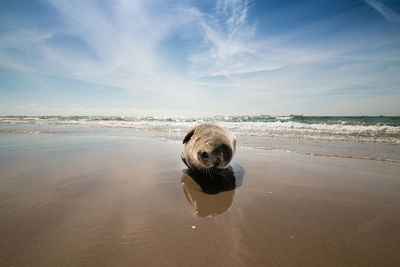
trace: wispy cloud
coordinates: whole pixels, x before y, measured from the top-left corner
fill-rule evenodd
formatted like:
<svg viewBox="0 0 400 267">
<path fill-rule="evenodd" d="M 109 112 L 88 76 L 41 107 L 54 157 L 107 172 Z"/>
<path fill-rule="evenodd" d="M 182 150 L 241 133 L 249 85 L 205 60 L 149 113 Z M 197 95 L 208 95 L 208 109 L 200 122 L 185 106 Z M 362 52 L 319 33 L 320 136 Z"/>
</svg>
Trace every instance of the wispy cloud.
<svg viewBox="0 0 400 267">
<path fill-rule="evenodd" d="M 12 25 L 15 29 L 10 34 L 4 35 L 0 38 L 1 56 L 0 63 L 3 67 L 42 74 L 52 75 L 123 88 L 133 97 L 142 93 L 153 94 L 153 101 L 157 102 L 167 98 L 179 101 L 182 90 L 188 98 L 196 98 L 196 84 L 184 77 L 170 71 L 168 65 L 174 62 L 163 62 L 163 56 L 158 47 L 161 41 L 187 22 L 188 18 L 169 2 L 157 1 L 116 1 L 104 6 L 92 1 L 63 1 L 51 0 L 47 2 L 61 15 L 62 24 L 49 29 L 38 28 L 28 25 Z M 61 45 L 54 45 L 52 41 L 65 36 L 76 39 L 83 42 L 87 49 L 66 49 Z M 10 53 L 10 48 L 22 55 Z"/>
<path fill-rule="evenodd" d="M 192 65 L 192 71 L 195 75 L 202 76 L 216 76 L 221 75 L 228 76 L 234 74 L 239 74 L 278 69 L 287 65 L 288 58 L 286 54 L 272 50 L 264 43 L 256 39 L 256 26 L 248 22 L 249 12 L 249 5 L 247 1 L 237 1 L 221 0 L 217 2 L 214 12 L 206 14 L 200 12 L 196 12 L 198 22 L 203 32 L 206 45 L 206 49 L 196 54 L 192 54 L 189 59 Z"/>
<path fill-rule="evenodd" d="M 398 14 L 393 10 L 389 7 L 383 3 L 379 1 L 375 0 L 365 0 L 368 5 L 369 5 L 381 14 L 384 18 L 390 22 L 397 24 L 400 24 L 400 15 Z"/>
<path fill-rule="evenodd" d="M 91 2 L 51 1 L 51 3 L 64 17 L 69 30 L 83 40 L 96 54 L 96 59 L 88 60 L 75 71 L 72 75 L 95 82 L 108 83 L 126 88 L 137 89 L 157 90 L 156 83 L 162 68 L 156 46 L 177 24 L 183 22 L 175 18 L 169 13 L 160 13 L 154 14 L 156 6 L 146 6 L 138 1 L 121 1 L 109 6 L 108 14 L 104 14 L 105 12 Z"/>
</svg>

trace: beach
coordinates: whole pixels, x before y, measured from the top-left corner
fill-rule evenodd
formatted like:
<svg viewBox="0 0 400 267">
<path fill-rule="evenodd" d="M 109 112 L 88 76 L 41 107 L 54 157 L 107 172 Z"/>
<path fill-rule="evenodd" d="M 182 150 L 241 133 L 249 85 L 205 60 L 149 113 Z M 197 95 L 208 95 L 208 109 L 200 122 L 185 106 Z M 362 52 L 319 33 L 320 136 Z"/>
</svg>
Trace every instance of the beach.
<svg viewBox="0 0 400 267">
<path fill-rule="evenodd" d="M 31 133 L 16 133 L 11 131 L 0 135 L 0 266 L 399 266 L 400 224 L 400 163 L 391 161 L 322 156 L 278 150 L 258 149 L 240 145 L 240 136 L 233 166 L 241 170 L 240 177 L 235 177 L 235 188 L 207 194 L 186 171 L 180 157 L 183 146 L 179 141 L 156 139 L 149 133 L 138 135 L 121 134 Z"/>
</svg>

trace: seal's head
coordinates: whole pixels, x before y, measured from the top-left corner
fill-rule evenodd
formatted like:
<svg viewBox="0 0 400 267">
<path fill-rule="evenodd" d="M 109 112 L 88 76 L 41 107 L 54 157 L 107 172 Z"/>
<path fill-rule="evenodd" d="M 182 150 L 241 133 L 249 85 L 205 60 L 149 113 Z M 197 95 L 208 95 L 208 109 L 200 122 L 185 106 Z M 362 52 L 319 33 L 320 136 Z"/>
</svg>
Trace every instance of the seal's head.
<svg viewBox="0 0 400 267">
<path fill-rule="evenodd" d="M 192 170 L 210 170 L 217 171 L 228 167 L 236 149 L 236 139 L 233 134 L 214 124 L 201 124 L 188 132 L 183 141 L 185 145 L 184 151 L 181 156 L 184 163 Z"/>
</svg>

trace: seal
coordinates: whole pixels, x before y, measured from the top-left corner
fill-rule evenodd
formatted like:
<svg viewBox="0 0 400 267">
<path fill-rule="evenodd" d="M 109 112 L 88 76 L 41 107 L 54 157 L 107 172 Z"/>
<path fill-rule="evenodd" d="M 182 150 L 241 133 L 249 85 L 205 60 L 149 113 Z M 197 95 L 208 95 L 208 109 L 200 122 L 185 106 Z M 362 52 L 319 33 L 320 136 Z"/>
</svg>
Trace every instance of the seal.
<svg viewBox="0 0 400 267">
<path fill-rule="evenodd" d="M 211 172 L 219 171 L 228 167 L 231 160 L 232 159 L 236 149 L 236 139 L 233 134 L 215 124 L 206 123 L 197 126 L 189 131 L 183 140 L 184 150 L 181 155 L 182 160 L 190 170 L 197 170 L 210 173 Z"/>
</svg>

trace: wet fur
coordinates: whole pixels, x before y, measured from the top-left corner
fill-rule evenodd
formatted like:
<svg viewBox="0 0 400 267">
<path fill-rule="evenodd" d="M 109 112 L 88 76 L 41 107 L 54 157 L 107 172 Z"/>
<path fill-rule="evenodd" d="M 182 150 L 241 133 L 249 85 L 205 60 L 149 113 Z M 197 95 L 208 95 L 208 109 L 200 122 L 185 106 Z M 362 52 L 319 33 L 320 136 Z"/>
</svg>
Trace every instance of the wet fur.
<svg viewBox="0 0 400 267">
<path fill-rule="evenodd" d="M 184 150 L 181 155 L 182 160 L 189 169 L 201 171 L 206 174 L 210 174 L 227 168 L 236 150 L 236 139 L 233 134 L 214 124 L 202 124 L 189 131 L 183 140 L 185 145 Z M 207 158 L 205 159 L 199 155 L 203 152 L 207 152 Z"/>
</svg>

